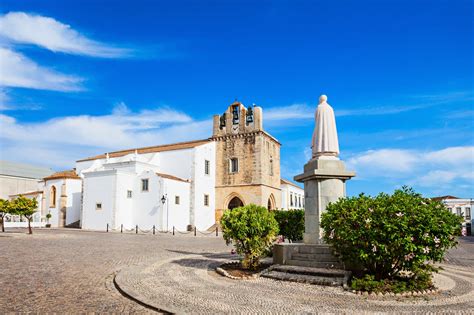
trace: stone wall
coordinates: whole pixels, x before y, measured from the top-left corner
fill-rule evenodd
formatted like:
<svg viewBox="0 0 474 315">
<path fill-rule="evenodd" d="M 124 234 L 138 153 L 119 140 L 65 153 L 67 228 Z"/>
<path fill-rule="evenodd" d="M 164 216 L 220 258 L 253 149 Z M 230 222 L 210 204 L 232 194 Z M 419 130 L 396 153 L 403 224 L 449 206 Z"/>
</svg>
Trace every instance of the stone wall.
<svg viewBox="0 0 474 315">
<path fill-rule="evenodd" d="M 234 103 L 225 111 L 225 126 L 221 126 L 221 116 L 214 116 L 213 139 L 216 143 L 216 220 L 218 221 L 232 198 L 237 196 L 246 205 L 252 203 L 267 207 L 270 197 L 272 209 L 281 208 L 280 175 L 280 143 L 263 130 L 262 108 L 253 107 L 253 122 L 247 122 L 247 110 L 241 103 Z M 231 172 L 231 161 L 234 157 L 238 159 L 238 172 Z M 239 110 L 239 122 L 235 123 L 233 119 L 233 109 L 236 105 Z"/>
</svg>

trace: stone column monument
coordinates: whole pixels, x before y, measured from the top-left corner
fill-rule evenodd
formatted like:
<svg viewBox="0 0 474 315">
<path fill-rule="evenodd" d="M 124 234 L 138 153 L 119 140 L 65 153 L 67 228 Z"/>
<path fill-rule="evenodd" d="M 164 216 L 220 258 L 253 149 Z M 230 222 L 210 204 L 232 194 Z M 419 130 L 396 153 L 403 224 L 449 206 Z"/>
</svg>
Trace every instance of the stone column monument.
<svg viewBox="0 0 474 315">
<path fill-rule="evenodd" d="M 333 109 L 327 102 L 327 95 L 322 95 L 319 100 L 315 115 L 315 126 L 312 139 L 312 158 L 304 167 L 304 173 L 293 177 L 296 181 L 304 183 L 305 197 L 305 223 L 304 244 L 316 244 L 321 243 L 322 232 L 320 228 L 320 218 L 322 213 L 330 202 L 335 202 L 340 198 L 346 196 L 345 181 L 355 176 L 354 172 L 346 170 L 344 164 L 339 158 L 339 148 L 335 117 Z"/>
<path fill-rule="evenodd" d="M 350 179 L 355 176 L 355 173 L 345 169 L 344 163 L 339 158 L 339 142 L 337 137 L 336 120 L 332 107 L 328 104 L 326 95 L 321 95 L 315 115 L 316 124 L 314 128 L 311 146 L 312 150 L 312 158 L 304 167 L 304 173 L 294 177 L 296 181 L 304 183 L 305 205 L 305 231 L 303 239 L 305 244 L 316 244 L 321 243 L 322 232 L 320 228 L 321 214 L 325 211 L 328 204 L 346 196 L 346 180 Z"/>
<path fill-rule="evenodd" d="M 312 140 L 312 159 L 304 165 L 304 173 L 294 177 L 295 181 L 304 182 L 305 198 L 305 230 L 302 243 L 283 243 L 274 245 L 273 261 L 277 266 L 275 270 L 279 272 L 267 276 L 285 280 L 287 273 L 301 273 L 299 277 L 313 283 L 326 283 L 329 277 L 332 282 L 347 285 L 348 273 L 344 271 L 337 272 L 333 269 L 343 269 L 344 265 L 333 254 L 332 248 L 322 242 L 322 232 L 320 226 L 320 219 L 328 204 L 346 196 L 345 181 L 355 176 L 354 172 L 346 170 L 343 162 L 339 158 L 339 146 L 334 112 L 332 108 L 327 102 L 327 96 L 321 95 L 315 114 L 315 127 Z M 301 267 L 318 268 L 308 280 L 308 276 L 312 272 L 308 269 L 297 269 Z"/>
</svg>

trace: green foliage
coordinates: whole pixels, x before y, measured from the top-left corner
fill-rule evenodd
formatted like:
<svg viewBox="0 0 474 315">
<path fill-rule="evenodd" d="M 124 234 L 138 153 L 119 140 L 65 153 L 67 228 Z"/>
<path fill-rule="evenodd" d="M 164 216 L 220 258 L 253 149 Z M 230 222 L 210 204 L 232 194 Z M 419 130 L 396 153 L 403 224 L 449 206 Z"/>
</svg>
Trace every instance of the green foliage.
<svg viewBox="0 0 474 315">
<path fill-rule="evenodd" d="M 46 216 L 46 217 L 48 220 L 52 217 L 51 213 L 47 213 Z"/>
<path fill-rule="evenodd" d="M 8 200 L 0 199 L 0 213 L 5 214 L 11 213 L 9 212 L 11 211 L 10 202 Z"/>
<path fill-rule="evenodd" d="M 460 234 L 460 228 L 461 218 L 451 213 L 441 202 L 428 199 L 414 192 L 411 188 L 404 187 L 390 195 L 382 193 L 375 197 L 370 197 L 362 194 L 357 197 L 345 198 L 328 205 L 327 210 L 322 216 L 321 226 L 324 230 L 324 240 L 335 248 L 343 260 L 351 264 L 361 266 L 369 274 L 374 276 L 375 280 L 388 279 L 393 279 L 403 270 L 418 274 L 423 271 L 431 271 L 428 262 L 441 261 L 447 250 L 457 244 L 455 236 Z"/>
<path fill-rule="evenodd" d="M 263 207 L 252 204 L 245 206 L 225 211 L 221 220 L 221 224 L 224 238 L 227 244 L 233 243 L 238 253 L 244 256 L 242 263 L 243 268 L 250 269 L 256 269 L 260 262 L 260 258 L 269 250 L 277 236 L 278 232 L 278 225 L 272 213 Z"/>
<path fill-rule="evenodd" d="M 352 289 L 360 291 L 377 292 L 390 292 L 399 293 L 409 291 L 419 291 L 433 288 L 432 275 L 428 272 L 423 272 L 409 277 L 396 277 L 393 279 L 388 279 L 376 280 L 374 275 L 367 274 L 361 278 L 356 278 L 352 279 L 351 286 Z"/>
<path fill-rule="evenodd" d="M 279 229 L 279 234 L 291 242 L 301 240 L 303 239 L 304 225 L 304 210 L 297 209 L 299 210 L 277 210 L 273 211 L 275 219 L 278 223 Z"/>
<path fill-rule="evenodd" d="M 5 215 L 10 213 L 11 211 L 11 205 L 9 201 L 8 200 L 0 199 L 0 217 L 2 228 L 2 232 L 6 231 L 5 230 L 4 225 L 4 219 Z"/>
<path fill-rule="evenodd" d="M 31 199 L 21 196 L 18 197 L 11 202 L 11 213 L 14 214 L 27 217 L 28 222 L 28 226 L 29 234 L 33 234 L 32 233 L 31 225 L 30 225 L 33 214 L 37 211 L 37 205 L 38 207 L 37 201 L 35 198 Z"/>
</svg>

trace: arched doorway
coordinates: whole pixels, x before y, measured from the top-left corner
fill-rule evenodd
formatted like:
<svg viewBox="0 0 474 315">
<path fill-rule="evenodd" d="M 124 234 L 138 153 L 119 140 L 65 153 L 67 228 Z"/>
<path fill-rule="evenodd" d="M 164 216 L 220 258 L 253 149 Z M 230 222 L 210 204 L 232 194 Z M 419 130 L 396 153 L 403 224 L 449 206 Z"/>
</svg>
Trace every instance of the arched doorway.
<svg viewBox="0 0 474 315">
<path fill-rule="evenodd" d="M 270 194 L 267 204 L 267 209 L 270 210 L 274 210 L 275 208 L 275 199 L 273 195 L 274 194 Z"/>
<path fill-rule="evenodd" d="M 227 208 L 231 210 L 238 207 L 242 207 L 244 205 L 241 199 L 237 197 L 233 197 L 230 201 Z"/>
</svg>

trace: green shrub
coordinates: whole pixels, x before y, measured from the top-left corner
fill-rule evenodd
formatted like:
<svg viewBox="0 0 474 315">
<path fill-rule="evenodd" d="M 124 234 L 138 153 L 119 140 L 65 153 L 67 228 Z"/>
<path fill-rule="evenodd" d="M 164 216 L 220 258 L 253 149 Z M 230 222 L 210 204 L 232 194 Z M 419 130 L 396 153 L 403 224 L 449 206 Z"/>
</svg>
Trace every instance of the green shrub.
<svg viewBox="0 0 474 315">
<path fill-rule="evenodd" d="M 368 274 L 373 275 L 375 280 L 388 279 L 393 279 L 403 270 L 412 272 L 417 275 L 424 271 L 430 272 L 432 268 L 428 263 L 432 261 L 441 261 L 446 251 L 457 244 L 455 236 L 459 235 L 461 219 L 447 210 L 441 202 L 428 199 L 414 192 L 411 188 L 404 187 L 390 195 L 382 193 L 375 197 L 370 197 L 362 194 L 357 197 L 345 198 L 328 205 L 327 210 L 322 216 L 321 226 L 324 230 L 324 240 L 334 247 L 344 261 L 361 266 Z"/>
<path fill-rule="evenodd" d="M 422 272 L 412 277 L 397 277 L 393 279 L 388 279 L 376 280 L 374 275 L 367 274 L 361 278 L 356 278 L 352 279 L 351 284 L 351 288 L 355 290 L 361 291 L 376 292 L 390 292 L 399 293 L 409 291 L 418 291 L 425 290 L 433 288 L 432 277 L 431 273 L 426 272 Z"/>
<path fill-rule="evenodd" d="M 225 211 L 221 219 L 221 224 L 224 238 L 227 244 L 231 243 L 235 246 L 237 253 L 244 256 L 242 263 L 242 267 L 246 269 L 256 269 L 259 265 L 260 259 L 271 247 L 278 234 L 278 225 L 272 213 L 268 211 L 265 207 L 258 206 L 251 204 L 246 206 Z"/>
<path fill-rule="evenodd" d="M 273 211 L 275 218 L 278 223 L 279 229 L 279 234 L 291 242 L 297 241 L 303 239 L 304 225 L 304 210 L 296 209 L 298 210 L 279 210 Z"/>
</svg>

